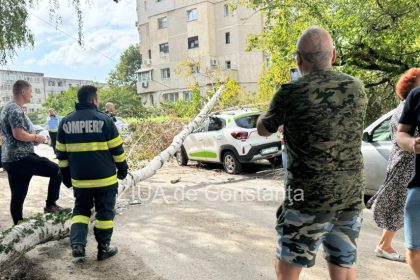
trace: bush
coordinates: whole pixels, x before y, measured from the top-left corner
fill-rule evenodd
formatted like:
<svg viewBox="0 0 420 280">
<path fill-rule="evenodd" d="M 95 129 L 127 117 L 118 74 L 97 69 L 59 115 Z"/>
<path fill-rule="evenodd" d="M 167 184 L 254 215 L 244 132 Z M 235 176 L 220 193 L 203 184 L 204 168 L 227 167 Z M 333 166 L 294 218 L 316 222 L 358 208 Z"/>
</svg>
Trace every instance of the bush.
<svg viewBox="0 0 420 280">
<path fill-rule="evenodd" d="M 132 141 L 125 146 L 129 165 L 131 170 L 136 170 L 142 168 L 141 163 L 145 160 L 150 160 L 164 150 L 172 143 L 173 139 L 182 129 L 184 125 L 188 123 L 188 121 L 184 121 L 173 117 L 172 119 L 155 121 L 156 120 L 143 120 L 130 124 L 129 129 L 133 132 Z"/>
</svg>

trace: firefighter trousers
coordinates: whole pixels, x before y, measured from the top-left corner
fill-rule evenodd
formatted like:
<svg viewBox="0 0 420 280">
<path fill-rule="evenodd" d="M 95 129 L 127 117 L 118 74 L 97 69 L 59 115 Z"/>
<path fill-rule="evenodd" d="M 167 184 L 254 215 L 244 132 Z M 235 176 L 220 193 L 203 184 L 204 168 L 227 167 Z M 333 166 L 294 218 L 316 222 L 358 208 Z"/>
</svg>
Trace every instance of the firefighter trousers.
<svg viewBox="0 0 420 280">
<path fill-rule="evenodd" d="M 113 230 L 113 221 L 115 214 L 115 209 L 116 197 L 118 189 L 118 183 L 111 186 L 96 188 L 74 188 L 75 206 L 73 210 L 72 222 L 70 238 L 71 245 L 79 245 L 86 246 L 89 220 L 91 215 L 91 209 L 95 206 L 96 218 L 94 229 L 95 238 L 98 243 L 98 246 L 108 244 L 110 243 Z"/>
</svg>

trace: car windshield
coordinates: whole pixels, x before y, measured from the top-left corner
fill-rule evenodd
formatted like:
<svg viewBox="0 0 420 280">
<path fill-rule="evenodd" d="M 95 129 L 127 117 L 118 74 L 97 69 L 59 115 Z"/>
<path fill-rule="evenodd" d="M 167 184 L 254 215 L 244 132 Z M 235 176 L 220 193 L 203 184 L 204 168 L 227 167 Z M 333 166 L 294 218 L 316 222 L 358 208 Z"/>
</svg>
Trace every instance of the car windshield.
<svg viewBox="0 0 420 280">
<path fill-rule="evenodd" d="M 249 115 L 235 119 L 235 123 L 240 127 L 249 129 L 256 128 L 257 120 L 259 116 L 259 114 L 251 114 L 253 115 Z"/>
</svg>

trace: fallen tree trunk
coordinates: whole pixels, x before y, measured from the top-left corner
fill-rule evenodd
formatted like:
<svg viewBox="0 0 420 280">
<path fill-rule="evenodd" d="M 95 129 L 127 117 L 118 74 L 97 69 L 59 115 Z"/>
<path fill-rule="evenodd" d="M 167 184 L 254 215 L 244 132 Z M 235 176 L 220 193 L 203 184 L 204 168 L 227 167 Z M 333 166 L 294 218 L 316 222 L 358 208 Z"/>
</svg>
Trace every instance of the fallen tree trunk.
<svg viewBox="0 0 420 280">
<path fill-rule="evenodd" d="M 57 215 L 47 214 L 40 214 L 11 228 L 0 235 L 0 272 L 5 264 L 10 265 L 10 263 L 16 260 L 21 254 L 26 252 L 35 246 L 49 241 L 61 239 L 69 235 L 71 222 L 70 220 L 71 214 L 62 213 Z"/>
<path fill-rule="evenodd" d="M 12 263 L 22 254 L 30 250 L 35 246 L 49 241 L 61 239 L 69 235 L 71 222 L 70 221 L 71 214 L 62 214 L 56 215 L 46 214 L 44 215 L 40 214 L 35 217 L 29 219 L 10 229 L 0 233 L 0 273 L 4 266 Z M 223 92 L 224 88 L 222 85 L 205 106 L 189 125 L 185 128 L 179 134 L 175 136 L 171 145 L 152 160 L 147 166 L 140 170 L 134 172 L 124 180 L 119 183 L 127 188 L 134 186 L 139 182 L 153 176 L 156 172 L 165 162 L 169 160 L 181 146 L 186 137 L 196 128 L 201 124 L 204 119 L 210 112 Z"/>
<path fill-rule="evenodd" d="M 224 90 L 224 86 L 221 86 L 218 90 L 200 112 L 179 134 L 175 136 L 171 145 L 163 151 L 157 156 L 145 167 L 140 170 L 135 171 L 131 173 L 126 179 L 120 182 L 120 184 L 127 188 L 134 186 L 141 181 L 151 177 L 155 174 L 157 170 L 161 168 L 165 162 L 166 162 L 180 149 L 182 144 L 187 136 L 195 129 L 201 124 L 204 119 L 210 112 L 215 105 Z"/>
</svg>

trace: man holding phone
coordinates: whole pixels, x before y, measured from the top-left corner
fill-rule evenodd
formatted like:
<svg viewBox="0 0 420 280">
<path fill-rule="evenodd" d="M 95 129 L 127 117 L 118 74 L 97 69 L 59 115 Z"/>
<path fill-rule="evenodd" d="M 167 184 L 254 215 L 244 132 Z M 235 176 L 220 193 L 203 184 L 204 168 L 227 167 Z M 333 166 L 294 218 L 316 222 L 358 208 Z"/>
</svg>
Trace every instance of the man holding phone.
<svg viewBox="0 0 420 280">
<path fill-rule="evenodd" d="M 317 26 L 313 26 L 304 31 L 297 43 L 296 62 L 302 77 L 288 84 L 283 85 L 273 98 L 268 112 L 260 116 L 257 125 L 258 133 L 263 136 L 267 136 L 278 131 L 280 125 L 284 125 L 285 142 L 288 159 L 287 195 L 283 204 L 278 213 L 276 230 L 278 235 L 276 267 L 277 279 L 298 280 L 302 268 L 314 266 L 318 247 L 323 244 L 331 279 L 356 279 L 354 264 L 356 260 L 357 240 L 361 226 L 361 211 L 364 207 L 363 198 L 364 181 L 363 170 L 363 161 L 361 153 L 361 138 L 363 130 L 363 124 L 367 103 L 367 97 L 362 83 L 354 77 L 333 71 L 332 66 L 336 58 L 336 54 L 331 37 L 327 31 Z M 295 199 L 293 193 L 303 193 L 303 198 Z"/>
</svg>

